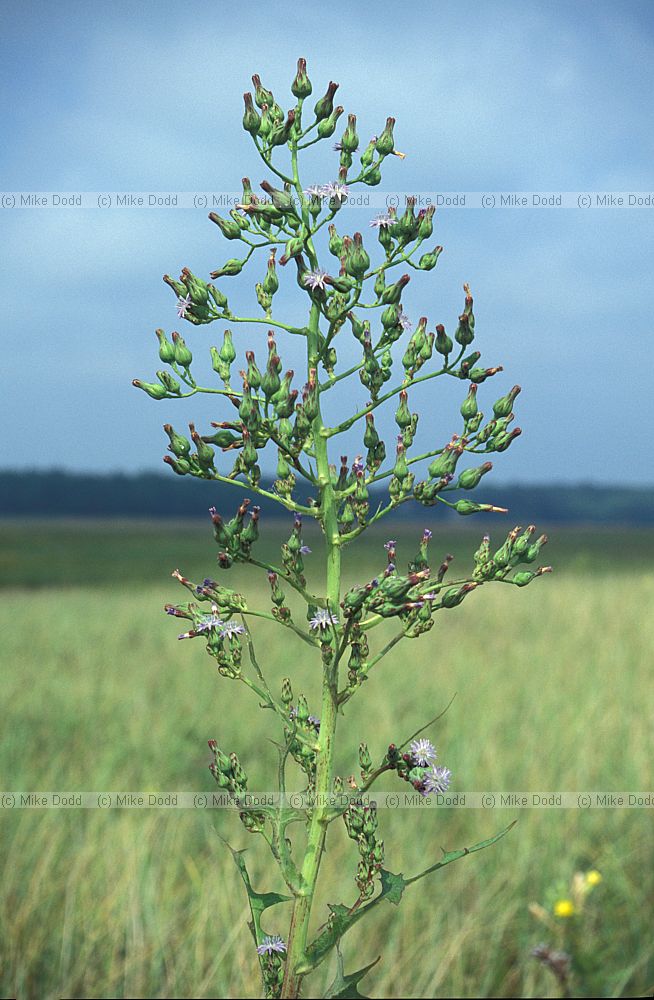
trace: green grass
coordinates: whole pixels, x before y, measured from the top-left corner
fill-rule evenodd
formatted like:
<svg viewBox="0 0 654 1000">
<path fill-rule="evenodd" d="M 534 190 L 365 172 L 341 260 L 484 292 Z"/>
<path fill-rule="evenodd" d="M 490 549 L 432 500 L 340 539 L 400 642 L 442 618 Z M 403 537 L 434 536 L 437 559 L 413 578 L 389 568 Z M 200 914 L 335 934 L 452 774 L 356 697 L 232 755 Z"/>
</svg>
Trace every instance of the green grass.
<svg viewBox="0 0 654 1000">
<path fill-rule="evenodd" d="M 212 573 L 213 554 L 205 531 L 170 525 L 4 525 L 2 529 L 3 727 L 0 739 L 0 785 L 13 790 L 213 790 L 205 741 L 212 736 L 240 755 L 254 789 L 266 787 L 274 766 L 275 723 L 243 686 L 219 677 L 200 642 L 176 643 L 177 624 L 160 613 L 180 588 L 166 576 L 176 564 L 190 576 Z M 343 777 L 355 772 L 358 742 L 366 738 L 374 758 L 456 698 L 432 735 L 460 790 L 646 790 L 651 786 L 652 644 L 654 637 L 654 534 L 612 534 L 556 529 L 547 556 L 558 572 L 523 590 L 487 586 L 440 619 L 428 637 L 402 644 L 378 667 L 341 722 L 338 768 Z M 254 883 L 260 889 L 283 888 L 270 871 L 264 846 L 227 813 L 167 811 L 15 811 L 1 816 L 0 994 L 22 998 L 256 996 L 259 990 L 238 874 L 216 831 L 247 852 Z M 517 817 L 519 823 L 502 842 L 408 889 L 400 909 L 384 904 L 343 941 L 347 969 L 355 969 L 384 954 L 362 988 L 377 997 L 550 996 L 556 984 L 528 954 L 535 943 L 556 940 L 527 910 L 531 902 L 546 902 L 551 887 L 592 866 L 602 871 L 603 881 L 590 898 L 580 930 L 585 950 L 596 957 L 594 983 L 606 997 L 643 994 L 654 980 L 654 948 L 647 923 L 654 886 L 651 810 L 493 810 L 380 812 L 389 869 L 411 874 L 435 860 L 441 851 L 481 841 Z M 289 673 L 317 711 L 320 672 L 299 641 L 262 623 L 256 634 L 261 659 L 273 684 Z M 315 921 L 324 920 L 326 902 L 352 902 L 356 852 L 335 823 Z M 268 606 L 267 586 L 260 575 L 239 568 L 233 576 L 257 604 Z M 469 528 L 434 548 L 454 551 L 463 566 L 480 533 Z M 363 548 L 357 575 L 376 572 L 383 550 Z M 266 928 L 285 934 L 286 914 L 281 906 L 266 913 Z M 314 996 L 334 971 L 330 967 L 310 981 Z"/>
</svg>

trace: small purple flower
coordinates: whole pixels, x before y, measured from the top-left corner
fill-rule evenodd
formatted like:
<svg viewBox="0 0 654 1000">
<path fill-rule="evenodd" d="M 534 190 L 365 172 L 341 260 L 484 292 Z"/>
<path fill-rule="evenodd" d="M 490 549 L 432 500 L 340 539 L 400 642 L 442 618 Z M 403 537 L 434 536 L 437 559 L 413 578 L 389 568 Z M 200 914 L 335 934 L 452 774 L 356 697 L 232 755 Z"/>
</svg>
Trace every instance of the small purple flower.
<svg viewBox="0 0 654 1000">
<path fill-rule="evenodd" d="M 342 143 L 339 141 L 335 143 L 334 142 L 333 149 L 336 151 L 342 151 L 343 149 Z"/>
<path fill-rule="evenodd" d="M 319 718 L 313 715 L 309 715 L 306 721 L 318 729 L 320 728 L 320 722 Z"/>
<path fill-rule="evenodd" d="M 318 268 L 314 271 L 307 271 L 303 276 L 302 280 L 304 285 L 314 290 L 318 289 L 325 290 L 326 280 L 329 276 L 327 271 Z"/>
<path fill-rule="evenodd" d="M 349 191 L 348 185 L 336 182 L 331 182 L 323 186 L 323 192 L 324 196 L 341 202 L 347 198 Z"/>
<path fill-rule="evenodd" d="M 327 609 L 318 609 L 313 618 L 309 621 L 310 627 L 314 630 L 327 630 L 331 624 L 338 625 L 338 619 L 336 616 L 332 616 Z"/>
<path fill-rule="evenodd" d="M 231 639 L 235 636 L 246 633 L 243 625 L 234 620 L 231 620 L 227 622 L 221 623 L 220 632 L 221 637 Z"/>
<path fill-rule="evenodd" d="M 300 554 L 305 555 L 311 554 L 312 551 L 309 546 L 305 545 L 302 545 L 300 549 Z"/>
<path fill-rule="evenodd" d="M 423 542 L 425 542 L 429 541 L 432 537 L 433 532 L 430 529 L 426 528 L 423 531 Z"/>
<path fill-rule="evenodd" d="M 388 227 L 394 224 L 396 220 L 388 214 L 378 214 L 369 224 L 370 227 L 379 229 Z"/>
<path fill-rule="evenodd" d="M 286 952 L 286 945 L 280 935 L 266 935 L 261 944 L 256 948 L 259 955 L 278 953 L 282 953 Z"/>
<path fill-rule="evenodd" d="M 397 544 L 396 540 L 389 540 L 388 542 L 384 543 L 384 547 L 387 552 L 394 552 Z"/>
<path fill-rule="evenodd" d="M 448 768 L 440 766 L 434 767 L 424 775 L 422 785 L 422 791 L 423 795 L 434 794 L 444 794 L 449 787 L 452 777 L 452 773 Z"/>
<path fill-rule="evenodd" d="M 352 471 L 355 475 L 359 475 L 363 473 L 365 468 L 362 455 L 357 455 L 354 460 L 352 466 Z"/>
<path fill-rule="evenodd" d="M 184 298 L 179 297 L 176 304 L 177 313 L 179 318 L 185 318 L 186 314 L 192 306 L 192 302 L 191 298 L 190 293 Z"/>
<path fill-rule="evenodd" d="M 417 765 L 422 766 L 428 766 L 437 758 L 437 751 L 429 739 L 416 739 L 410 745 L 410 751 Z"/>
<path fill-rule="evenodd" d="M 400 325 L 405 332 L 411 331 L 413 325 L 408 316 L 403 312 L 401 312 L 398 320 Z"/>
<path fill-rule="evenodd" d="M 322 198 L 324 195 L 324 190 L 323 186 L 319 185 L 312 185 L 304 190 L 304 194 L 310 197 L 318 197 Z"/>
</svg>

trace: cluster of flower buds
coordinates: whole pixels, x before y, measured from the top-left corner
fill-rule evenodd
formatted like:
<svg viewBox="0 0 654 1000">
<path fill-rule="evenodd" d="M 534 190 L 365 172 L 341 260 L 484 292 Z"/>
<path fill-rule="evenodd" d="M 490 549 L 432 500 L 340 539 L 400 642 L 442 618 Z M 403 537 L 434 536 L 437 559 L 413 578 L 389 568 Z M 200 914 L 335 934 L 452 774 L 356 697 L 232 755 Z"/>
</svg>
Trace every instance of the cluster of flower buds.
<svg viewBox="0 0 654 1000">
<path fill-rule="evenodd" d="M 252 547 L 259 537 L 258 525 L 260 510 L 259 506 L 254 506 L 249 513 L 249 519 L 245 520 L 251 501 L 245 498 L 238 508 L 234 517 L 226 523 L 214 506 L 209 511 L 213 528 L 214 537 L 219 547 L 217 559 L 220 568 L 227 569 L 231 567 L 235 561 L 247 561 L 250 556 Z"/>
<path fill-rule="evenodd" d="M 226 620 L 222 614 L 245 609 L 245 600 L 241 595 L 220 586 L 217 582 L 207 578 L 201 586 L 193 584 L 175 570 L 173 574 L 180 582 L 198 596 L 199 600 L 211 602 L 211 613 L 201 612 L 199 606 L 193 602 L 183 605 L 166 604 L 164 611 L 169 615 L 190 620 L 192 624 L 191 628 L 177 637 L 181 639 L 203 637 L 206 641 L 206 650 L 216 659 L 219 672 L 224 676 L 234 679 L 240 676 L 242 655 L 242 642 L 241 637 L 245 632 L 245 626 L 235 620 Z"/>
<path fill-rule="evenodd" d="M 288 713 L 289 725 L 285 730 L 285 734 L 289 753 L 307 776 L 309 789 L 313 789 L 316 769 L 317 740 L 320 729 L 320 720 L 315 716 L 310 714 L 307 701 L 304 695 L 299 696 L 297 705 L 293 705 L 293 696 L 290 679 L 285 678 L 282 685 L 282 701 Z"/>
<path fill-rule="evenodd" d="M 421 794 L 426 796 L 432 794 L 437 795 L 445 793 L 450 786 L 452 775 L 449 768 L 435 764 L 438 754 L 433 744 L 428 739 L 414 739 L 411 743 L 408 751 L 404 752 L 394 744 L 390 744 L 384 762 L 385 766 L 395 771 L 403 780 L 408 782 Z"/>
<path fill-rule="evenodd" d="M 226 754 L 220 750 L 215 739 L 211 739 L 207 742 L 214 759 L 208 767 L 220 788 L 224 790 L 234 799 L 237 804 L 247 791 L 247 776 L 241 765 L 236 753 Z M 248 832 L 256 833 L 263 831 L 265 820 L 265 814 L 247 808 L 239 813 L 241 821 Z"/>
<path fill-rule="evenodd" d="M 295 514 L 291 534 L 287 542 L 283 543 L 281 547 L 282 561 L 285 570 L 300 586 L 304 586 L 306 582 L 303 572 L 304 568 L 303 556 L 311 553 L 311 549 L 304 544 L 302 537 L 302 518 L 300 514 Z"/>
<path fill-rule="evenodd" d="M 374 802 L 367 805 L 358 804 L 353 802 L 345 810 L 343 817 L 348 835 L 358 846 L 360 858 L 357 868 L 355 879 L 361 899 L 368 899 L 374 894 L 374 878 L 378 877 L 384 861 L 384 842 L 377 837 L 378 820 L 377 815 L 377 809 Z"/>
<path fill-rule="evenodd" d="M 536 529 L 534 525 L 530 525 L 523 531 L 522 526 L 516 526 L 509 532 L 505 541 L 499 549 L 491 554 L 490 547 L 490 537 L 485 534 L 474 556 L 475 567 L 472 578 L 479 581 L 506 580 L 520 587 L 526 586 L 535 578 L 552 571 L 552 567 L 548 566 L 540 567 L 535 571 L 521 570 L 514 572 L 512 577 L 508 576 L 519 564 L 531 564 L 536 560 L 541 549 L 547 542 L 547 537 L 544 533 L 532 542 Z"/>
</svg>

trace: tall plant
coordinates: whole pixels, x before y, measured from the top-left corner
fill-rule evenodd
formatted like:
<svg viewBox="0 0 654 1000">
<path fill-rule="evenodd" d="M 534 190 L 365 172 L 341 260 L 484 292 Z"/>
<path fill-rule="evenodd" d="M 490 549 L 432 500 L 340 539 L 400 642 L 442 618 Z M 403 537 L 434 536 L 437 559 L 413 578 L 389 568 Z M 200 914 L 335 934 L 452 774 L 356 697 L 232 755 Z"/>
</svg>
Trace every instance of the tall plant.
<svg viewBox="0 0 654 1000">
<path fill-rule="evenodd" d="M 179 318 L 195 326 L 226 322 L 221 345 L 209 348 L 219 386 L 200 386 L 192 373 L 192 353 L 181 334 L 156 330 L 162 367 L 155 383 L 133 382 L 155 400 L 183 399 L 203 392 L 223 397 L 231 413 L 203 435 L 190 423 L 190 439 L 165 423 L 170 453 L 164 459 L 176 473 L 218 482 L 279 504 L 294 516 L 277 566 L 257 556 L 260 508 L 245 497 L 229 521 L 213 507 L 210 512 L 221 570 L 246 562 L 268 573 L 272 609 L 256 608 L 231 587 L 208 577 L 198 584 L 173 573 L 192 596 L 190 602 L 165 607 L 168 613 L 191 623 L 180 638 L 202 637 L 222 676 L 246 684 L 280 720 L 278 796 L 273 807 L 246 806 L 247 777 L 239 758 L 210 741 L 213 777 L 239 807 L 244 827 L 265 839 L 291 895 L 254 891 L 241 852 L 232 852 L 249 896 L 252 933 L 268 997 L 298 997 L 304 979 L 336 948 L 338 972 L 327 996 L 359 996 L 357 985 L 370 966 L 346 976 L 339 948 L 341 937 L 383 900 L 399 903 L 405 887 L 455 860 L 498 840 L 506 831 L 473 847 L 449 853 L 410 879 L 386 869 L 375 804 L 367 794 L 381 775 L 392 771 L 423 796 L 445 793 L 452 777 L 447 768 L 436 764 L 436 749 L 420 730 L 373 762 L 366 743 L 359 744 L 360 781 L 344 790 L 333 765 L 337 719 L 380 661 L 400 642 L 430 631 L 437 613 L 457 607 L 475 589 L 492 580 L 523 587 L 550 568 L 518 568 L 535 562 L 546 537 L 534 538 L 535 527 L 514 528 L 494 553 L 486 534 L 474 555 L 474 569 L 457 580 L 446 580 L 451 556 L 432 574 L 428 552 L 431 531 L 426 528 L 405 573 L 397 566 L 395 542 L 386 543 L 387 563 L 376 577 L 341 592 L 341 554 L 368 529 L 411 498 L 426 507 L 444 505 L 461 515 L 502 510 L 466 497 L 492 468 L 490 461 L 460 470 L 461 458 L 505 451 L 521 431 L 511 426 L 518 385 L 495 401 L 490 420 L 478 409 L 477 388 L 503 369 L 480 365 L 470 287 L 452 338 L 440 323 L 430 333 L 426 316 L 413 326 L 402 307 L 402 294 L 411 277 L 395 268 L 432 271 L 443 248 L 423 249 L 433 230 L 434 205 L 416 212 L 416 198 L 408 197 L 401 215 L 392 208 L 369 223 L 377 232 L 378 262 L 373 264 L 361 233 L 339 233 L 335 221 L 355 185 L 378 186 L 388 157 L 404 157 L 395 148 L 393 117 L 361 152 L 355 114 L 351 114 L 337 144 L 339 167 L 336 181 L 305 187 L 299 169 L 300 154 L 314 144 L 332 139 L 344 109 L 335 103 L 335 82 L 308 112 L 306 103 L 313 90 L 302 58 L 291 88 L 296 103 L 286 114 L 255 74 L 254 93 L 246 93 L 243 125 L 276 185 L 264 179 L 261 198 L 244 178 L 241 201 L 225 216 L 209 214 L 226 239 L 243 249 L 204 281 L 185 267 L 178 279 L 164 277 L 176 295 Z M 271 686 L 250 625 L 258 618 L 271 620 L 298 639 L 323 668 L 320 717 L 311 714 L 305 696 L 294 697 L 289 677 Z M 309 923 L 330 824 L 342 820 L 358 854 L 355 899 L 348 905 L 331 905 L 327 921 L 311 940 Z M 438 377 L 466 382 L 459 431 L 420 454 L 413 453 L 419 415 L 410 408 L 411 388 Z M 234 314 L 224 287 L 255 258 L 259 250 L 268 256 L 254 287 L 260 315 Z M 308 312 L 304 326 L 283 322 L 273 308 L 280 281 L 279 269 L 291 264 Z M 313 594 L 304 575 L 303 517 L 318 521 L 324 541 L 324 590 Z M 237 380 L 232 370 L 238 355 L 230 327 L 263 324 L 268 330 L 266 359 L 246 349 Z M 370 397 L 365 406 L 330 425 L 323 417 L 325 398 L 342 390 L 342 406 L 352 394 L 348 382 L 359 379 Z M 293 370 L 284 372 L 277 336 L 303 338 L 307 367 L 295 389 Z M 287 935 L 265 934 L 261 917 L 269 907 L 292 903 Z M 300 809 L 285 798 L 287 768 L 292 760 L 305 775 L 307 796 Z M 388 449 L 374 424 L 378 410 L 385 402 L 395 407 L 396 439 Z M 361 455 L 335 463 L 340 435 L 359 432 Z M 358 342 L 359 360 L 347 368 L 338 366 L 338 339 L 351 336 Z M 268 445 L 277 451 L 277 474 L 272 485 L 263 480 L 258 457 Z M 390 619 L 397 621 L 397 633 L 383 645 L 373 643 L 374 629 Z M 290 588 L 306 606 L 305 619 L 293 614 L 285 596 Z M 319 250 L 330 253 L 331 265 L 319 258 Z"/>
</svg>

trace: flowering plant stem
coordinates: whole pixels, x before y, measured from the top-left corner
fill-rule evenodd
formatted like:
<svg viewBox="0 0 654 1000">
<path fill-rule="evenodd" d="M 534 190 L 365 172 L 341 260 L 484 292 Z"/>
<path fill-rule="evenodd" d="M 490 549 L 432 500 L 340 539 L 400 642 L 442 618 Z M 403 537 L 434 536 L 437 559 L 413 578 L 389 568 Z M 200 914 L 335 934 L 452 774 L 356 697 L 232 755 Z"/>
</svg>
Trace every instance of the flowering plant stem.
<svg viewBox="0 0 654 1000">
<path fill-rule="evenodd" d="M 230 329 L 224 329 L 222 347 L 210 347 L 212 368 L 224 387 L 203 386 L 190 371 L 194 356 L 179 332 L 156 331 L 162 368 L 155 382 L 133 382 L 155 400 L 181 399 L 205 393 L 232 407 L 231 417 L 211 424 L 215 432 L 203 435 L 190 423 L 190 440 L 165 423 L 169 454 L 163 459 L 176 473 L 247 491 L 294 514 L 291 535 L 281 546 L 281 566 L 255 557 L 261 510 L 245 497 L 230 521 L 212 506 L 210 513 L 221 572 L 243 562 L 267 572 L 272 609 L 251 606 L 245 596 L 209 577 L 197 585 L 175 570 L 173 575 L 193 596 L 192 602 L 166 606 L 167 613 L 191 623 L 180 639 L 203 637 L 222 677 L 243 682 L 281 722 L 284 742 L 278 744 L 278 805 L 247 805 L 247 775 L 236 753 L 226 753 L 211 739 L 211 774 L 237 807 L 246 831 L 262 836 L 292 896 L 254 890 L 241 851 L 231 850 L 248 895 L 252 919 L 250 923 L 266 997 L 298 998 L 305 978 L 335 950 L 338 970 L 327 997 L 361 996 L 357 985 L 376 963 L 346 975 L 339 945 L 347 931 L 385 900 L 398 905 L 406 887 L 460 858 L 497 842 L 506 830 L 468 848 L 452 851 L 408 879 L 384 868 L 385 846 L 378 834 L 377 805 L 362 798 L 382 775 L 396 775 L 421 796 L 445 794 L 452 778 L 448 768 L 436 764 L 437 750 L 420 729 L 405 741 L 389 742 L 387 751 L 374 763 L 366 742 L 359 741 L 360 785 L 352 775 L 347 792 L 333 768 L 337 718 L 383 658 L 405 639 L 415 639 L 433 628 L 436 613 L 458 607 L 471 591 L 493 580 L 523 587 L 550 569 L 522 570 L 518 566 L 533 563 L 547 538 L 533 539 L 534 526 L 513 528 L 495 553 L 486 534 L 474 556 L 473 570 L 445 583 L 451 555 L 431 574 L 428 551 L 432 530 L 425 528 L 405 574 L 398 569 L 395 541 L 386 542 L 387 565 L 377 576 L 342 593 L 341 558 L 343 548 L 408 500 L 465 514 L 505 511 L 489 503 L 475 503 L 460 494 L 474 489 L 492 467 L 490 462 L 460 472 L 456 466 L 464 455 L 505 451 L 521 431 L 510 427 L 518 385 L 497 400 L 487 423 L 476 402 L 477 387 L 503 370 L 478 367 L 480 352 L 469 350 L 475 336 L 472 294 L 465 284 L 465 300 L 453 341 L 440 323 L 431 333 L 423 316 L 414 329 L 400 301 L 410 275 L 387 284 L 392 268 L 405 263 L 418 272 L 432 271 L 443 248 L 414 256 L 433 231 L 433 205 L 417 213 L 411 196 L 401 217 L 394 209 L 372 221 L 384 258 L 373 267 L 361 233 L 340 236 L 334 222 L 353 184 L 379 185 L 382 165 L 390 157 L 405 158 L 395 149 L 392 117 L 362 152 L 360 169 L 349 173 L 359 141 L 352 114 L 339 144 L 338 182 L 303 189 L 298 166 L 298 152 L 332 135 L 343 109 L 333 105 L 335 83 L 315 105 L 311 124 L 302 127 L 305 99 L 312 90 L 302 58 L 291 90 L 298 102 L 286 115 L 256 75 L 253 94 L 246 93 L 243 123 L 264 163 L 285 186 L 260 183 L 269 198 L 259 199 L 244 177 L 242 201 L 225 217 L 209 214 L 227 240 L 243 243 L 244 259 L 232 258 L 212 273 L 209 284 L 184 267 L 179 279 L 163 278 L 176 294 L 178 316 L 195 327 L 216 323 L 268 325 L 268 359 L 263 373 L 252 350 L 246 350 L 239 389 L 232 387 L 232 366 L 238 354 Z M 294 697 L 290 678 L 283 678 L 278 698 L 258 655 L 250 621 L 272 620 L 321 656 L 322 669 L 320 718 L 310 714 L 306 696 Z M 330 905 L 329 917 L 310 941 L 310 920 L 330 823 L 340 818 L 358 851 L 354 902 Z M 460 408 L 463 430 L 412 454 L 420 415 L 409 408 L 409 390 L 438 377 L 467 381 L 467 394 Z M 254 287 L 264 318 L 234 315 L 221 282 L 239 275 L 262 248 L 268 254 L 265 275 Z M 297 327 L 272 317 L 273 300 L 281 284 L 277 269 L 292 263 L 309 309 L 306 326 Z M 324 594 L 310 592 L 304 574 L 303 516 L 317 520 L 324 539 Z M 357 376 L 370 401 L 330 427 L 323 417 L 324 396 Z M 294 371 L 283 371 L 276 331 L 305 339 L 306 385 L 293 390 Z M 286 803 L 286 767 L 292 759 L 306 778 L 306 808 L 289 808 Z M 291 902 L 292 910 L 287 938 L 263 931 L 262 918 L 267 908 Z M 329 451 L 341 434 L 362 433 L 362 454 L 336 465 Z M 396 440 L 388 450 L 374 423 L 378 408 L 395 399 Z M 338 355 L 348 322 L 362 359 L 338 371 Z M 270 444 L 277 450 L 277 479 L 263 486 L 258 454 Z M 401 629 L 377 649 L 371 649 L 377 627 L 392 617 Z M 319 265 L 328 233 L 328 251 L 339 263 L 333 276 Z M 291 166 L 282 169 L 271 161 L 276 148 L 287 149 Z M 286 599 L 286 586 L 307 613 L 305 625 Z M 305 822 L 301 846 L 290 841 L 289 826 Z M 232 469 L 216 468 L 217 455 L 236 457 Z M 443 360 L 430 372 L 418 374 L 436 351 Z M 390 389 L 382 392 L 399 360 L 403 370 Z M 243 651 L 248 654 L 252 675 L 242 669 Z M 381 329 L 372 332 L 377 310 Z M 373 283 L 371 301 L 362 292 Z"/>
</svg>

